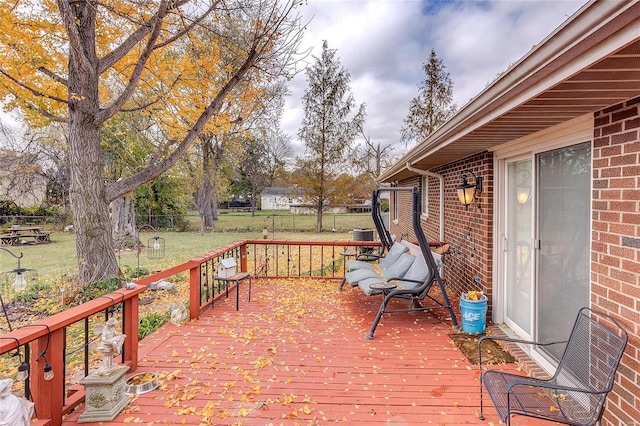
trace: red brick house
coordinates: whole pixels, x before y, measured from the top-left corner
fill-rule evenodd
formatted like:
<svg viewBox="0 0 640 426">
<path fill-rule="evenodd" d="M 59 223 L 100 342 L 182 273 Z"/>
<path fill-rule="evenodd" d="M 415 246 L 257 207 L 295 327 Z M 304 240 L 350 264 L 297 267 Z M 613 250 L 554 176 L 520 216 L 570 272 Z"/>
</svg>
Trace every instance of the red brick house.
<svg viewBox="0 0 640 426">
<path fill-rule="evenodd" d="M 378 180 L 398 186 L 420 186 L 423 198 L 422 225 L 429 239 L 450 243 L 445 272 L 449 288 L 456 293 L 479 288 L 489 296 L 490 320 L 511 334 L 544 342 L 567 335 L 580 306 L 588 306 L 612 314 L 629 331 L 629 342 L 606 409 L 604 425 L 636 425 L 640 418 L 640 0 L 626 1 L 591 1 L 465 105 L 451 119 L 386 171 Z M 392 234 L 412 239 L 410 195 L 398 191 L 391 198 L 390 218 Z M 481 190 L 466 210 L 459 200 L 455 188 L 461 184 L 463 170 L 468 182 L 474 182 L 474 175 L 482 180 Z M 542 368 L 552 371 L 560 352 L 530 351 L 530 355 Z"/>
</svg>

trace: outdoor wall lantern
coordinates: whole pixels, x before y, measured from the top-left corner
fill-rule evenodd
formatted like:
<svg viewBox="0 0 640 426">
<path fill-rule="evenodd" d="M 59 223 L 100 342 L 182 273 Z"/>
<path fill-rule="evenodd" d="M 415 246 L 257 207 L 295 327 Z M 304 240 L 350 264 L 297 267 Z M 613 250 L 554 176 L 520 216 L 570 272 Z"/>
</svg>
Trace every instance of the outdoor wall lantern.
<svg viewBox="0 0 640 426">
<path fill-rule="evenodd" d="M 37 278 L 37 271 L 34 269 L 30 269 L 21 267 L 21 259 L 23 256 L 23 252 L 18 255 L 14 254 L 13 252 L 1 246 L 0 250 L 7 252 L 17 259 L 17 268 L 0 274 L 4 279 L 2 285 L 3 290 L 8 288 L 8 281 L 10 276 L 14 274 L 13 281 L 13 290 L 18 292 L 22 291 L 26 288 L 29 281 Z M 12 327 L 8 315 L 4 301 L 2 297 L 2 291 L 0 291 L 0 303 L 6 320 L 8 325 L 9 331 L 12 331 Z"/>
<path fill-rule="evenodd" d="M 476 199 L 476 195 L 482 192 L 482 177 L 477 177 L 472 171 L 467 169 L 461 172 L 462 183 L 456 187 L 456 190 L 461 203 L 465 206 L 465 210 L 468 210 L 468 206 Z M 473 183 L 470 183 L 468 180 L 470 174 L 473 178 Z"/>
<path fill-rule="evenodd" d="M 529 200 L 531 192 L 530 177 L 530 173 L 526 170 L 522 170 L 517 173 L 518 177 L 518 182 L 516 185 L 516 198 L 519 204 L 525 204 Z"/>
</svg>

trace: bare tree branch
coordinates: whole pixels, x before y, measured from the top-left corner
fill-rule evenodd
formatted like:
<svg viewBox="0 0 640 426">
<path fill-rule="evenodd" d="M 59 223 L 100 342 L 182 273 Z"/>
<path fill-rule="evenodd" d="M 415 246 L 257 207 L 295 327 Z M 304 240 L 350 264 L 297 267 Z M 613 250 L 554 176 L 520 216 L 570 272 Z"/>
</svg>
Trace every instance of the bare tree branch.
<svg viewBox="0 0 640 426">
<path fill-rule="evenodd" d="M 0 69 L 0 73 L 21 87 L 29 91 L 36 96 L 41 97 L 66 104 L 68 104 L 67 100 L 44 93 L 22 82 L 6 72 L 2 69 Z"/>
<path fill-rule="evenodd" d="M 203 112 L 184 138 L 172 153 L 159 163 L 152 163 L 146 168 L 130 176 L 108 185 L 106 191 L 106 197 L 108 201 L 112 201 L 121 196 L 133 190 L 142 183 L 150 181 L 167 170 L 180 159 L 198 136 L 204 128 L 207 122 L 222 106 L 225 98 L 228 94 L 241 80 L 248 72 L 257 60 L 259 56 L 258 52 L 254 49 L 250 53 L 244 63 L 218 93 L 217 95 Z"/>
<path fill-rule="evenodd" d="M 95 119 L 95 124 L 100 124 L 117 113 L 134 92 L 143 70 L 146 63 L 153 51 L 155 42 L 159 36 L 162 28 L 162 23 L 167 11 L 167 0 L 162 0 L 159 5 L 157 14 L 150 22 L 152 29 L 146 45 L 138 60 L 126 87 L 117 99 L 109 106 L 101 110 L 97 115 Z"/>
<path fill-rule="evenodd" d="M 114 65 L 128 53 L 145 37 L 154 29 L 154 22 L 157 22 L 157 17 L 161 10 L 162 4 L 167 5 L 162 12 L 164 15 L 171 9 L 176 9 L 186 4 L 191 3 L 191 0 L 181 0 L 179 1 L 173 1 L 168 5 L 166 1 L 160 4 L 157 11 L 148 21 L 141 23 L 137 30 L 132 33 L 125 41 L 102 58 L 98 67 L 98 73 L 101 74 L 109 69 Z M 102 5 L 111 10 L 107 4 Z M 129 19 L 126 15 L 125 18 Z M 122 16 L 122 14 L 117 15 Z"/>
<path fill-rule="evenodd" d="M 68 83 L 67 79 L 64 78 L 43 67 L 39 67 L 36 69 L 41 72 L 55 81 L 61 84 L 66 87 L 68 87 Z"/>
</svg>

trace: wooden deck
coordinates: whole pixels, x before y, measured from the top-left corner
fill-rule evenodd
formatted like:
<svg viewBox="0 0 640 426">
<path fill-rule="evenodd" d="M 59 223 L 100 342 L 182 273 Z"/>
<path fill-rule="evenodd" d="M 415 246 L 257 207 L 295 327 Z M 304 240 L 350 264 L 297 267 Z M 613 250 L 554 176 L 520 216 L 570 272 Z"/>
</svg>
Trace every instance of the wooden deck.
<svg viewBox="0 0 640 426">
<path fill-rule="evenodd" d="M 367 297 L 356 288 L 337 292 L 337 282 L 302 280 L 257 280 L 253 282 L 252 301 L 247 301 L 248 289 L 241 286 L 240 311 L 235 311 L 235 293 L 217 303 L 198 320 L 179 327 L 170 324 L 141 342 L 139 372 L 157 372 L 160 378 L 161 386 L 152 392 L 135 397 L 127 408 L 109 425 L 321 425 L 331 423 L 385 425 L 500 425 L 490 401 L 486 400 L 485 421 L 479 420 L 478 368 L 470 363 L 447 336 L 454 331 L 443 313 L 398 313 L 385 316 L 371 341 L 364 339 L 380 303 L 380 297 Z M 512 425 L 548 424 L 517 416 L 512 419 Z M 64 426 L 75 425 L 80 412 L 74 412 L 65 420 Z M 498 367 L 514 371 L 517 367 L 512 364 Z"/>
</svg>

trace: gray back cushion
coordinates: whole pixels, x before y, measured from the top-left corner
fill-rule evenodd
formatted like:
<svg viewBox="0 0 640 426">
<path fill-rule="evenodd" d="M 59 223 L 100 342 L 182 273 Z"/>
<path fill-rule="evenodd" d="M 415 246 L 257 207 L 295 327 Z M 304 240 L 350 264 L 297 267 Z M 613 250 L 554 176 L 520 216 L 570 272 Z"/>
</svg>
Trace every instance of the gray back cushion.
<svg viewBox="0 0 640 426">
<path fill-rule="evenodd" d="M 373 263 L 364 261 L 356 260 L 348 260 L 346 263 L 348 272 L 349 271 L 351 271 L 359 269 L 366 269 L 373 270 L 375 269 L 375 265 Z"/>
<path fill-rule="evenodd" d="M 389 267 L 397 261 L 400 256 L 408 251 L 408 247 L 403 244 L 396 242 L 392 246 L 386 256 L 381 260 L 379 264 L 380 268 L 385 269 Z"/>
<path fill-rule="evenodd" d="M 416 258 L 407 273 L 403 276 L 403 280 L 415 280 L 421 283 L 406 282 L 402 281 L 399 284 L 404 288 L 411 289 L 419 286 L 428 278 L 429 269 L 423 256 L 419 254 Z"/>
<path fill-rule="evenodd" d="M 382 274 L 386 280 L 397 278 L 402 278 L 407 272 L 410 268 L 415 259 L 415 257 L 407 253 L 403 253 L 393 264 L 382 271 Z"/>
<path fill-rule="evenodd" d="M 371 270 L 362 269 L 358 269 L 353 271 L 347 272 L 345 275 L 345 281 L 349 283 L 353 286 L 356 286 L 358 283 L 360 281 L 367 278 L 378 278 L 378 276 L 375 272 Z"/>
<path fill-rule="evenodd" d="M 425 260 L 422 255 L 418 255 L 407 272 L 403 277 L 405 279 L 409 279 L 414 280 L 423 281 L 427 278 L 428 272 L 428 268 Z"/>
</svg>

